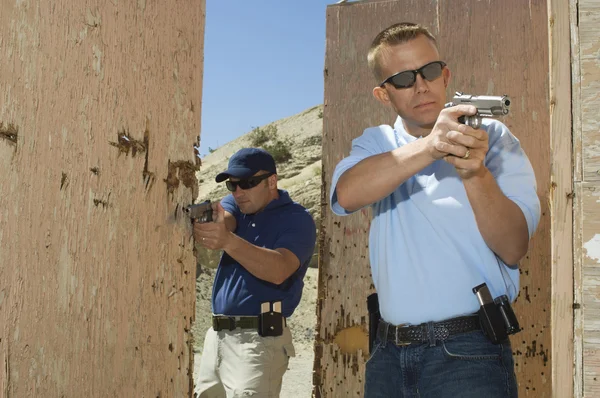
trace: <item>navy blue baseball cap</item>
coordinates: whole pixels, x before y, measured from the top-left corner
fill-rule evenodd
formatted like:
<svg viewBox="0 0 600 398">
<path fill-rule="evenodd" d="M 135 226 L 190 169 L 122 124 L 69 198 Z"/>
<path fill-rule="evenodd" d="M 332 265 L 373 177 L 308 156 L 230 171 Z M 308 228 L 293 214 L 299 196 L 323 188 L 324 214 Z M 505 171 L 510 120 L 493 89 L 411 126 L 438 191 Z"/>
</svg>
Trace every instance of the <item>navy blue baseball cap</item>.
<svg viewBox="0 0 600 398">
<path fill-rule="evenodd" d="M 217 183 L 224 181 L 230 177 L 234 177 L 242 179 L 251 177 L 259 171 L 264 170 L 274 174 L 276 174 L 276 167 L 274 159 L 267 151 L 259 148 L 243 148 L 229 158 L 228 168 L 227 170 L 217 175 L 215 179 Z"/>
</svg>

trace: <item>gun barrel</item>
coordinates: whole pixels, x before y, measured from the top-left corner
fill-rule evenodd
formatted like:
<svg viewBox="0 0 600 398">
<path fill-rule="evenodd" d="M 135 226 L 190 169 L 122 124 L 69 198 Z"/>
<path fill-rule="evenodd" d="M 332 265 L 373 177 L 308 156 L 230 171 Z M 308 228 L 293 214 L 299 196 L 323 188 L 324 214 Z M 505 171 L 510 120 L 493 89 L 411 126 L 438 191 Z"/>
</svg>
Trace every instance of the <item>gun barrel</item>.
<svg viewBox="0 0 600 398">
<path fill-rule="evenodd" d="M 452 105 L 467 104 L 473 105 L 477 108 L 479 116 L 486 117 L 503 116 L 508 114 L 510 109 L 511 101 L 507 95 L 497 96 L 478 95 L 478 96 L 457 92 L 453 98 Z"/>
<path fill-rule="evenodd" d="M 212 221 L 212 205 L 210 200 L 208 200 L 198 204 L 193 204 L 183 208 L 183 210 L 190 218 L 198 220 L 200 222 L 208 222 Z"/>
</svg>

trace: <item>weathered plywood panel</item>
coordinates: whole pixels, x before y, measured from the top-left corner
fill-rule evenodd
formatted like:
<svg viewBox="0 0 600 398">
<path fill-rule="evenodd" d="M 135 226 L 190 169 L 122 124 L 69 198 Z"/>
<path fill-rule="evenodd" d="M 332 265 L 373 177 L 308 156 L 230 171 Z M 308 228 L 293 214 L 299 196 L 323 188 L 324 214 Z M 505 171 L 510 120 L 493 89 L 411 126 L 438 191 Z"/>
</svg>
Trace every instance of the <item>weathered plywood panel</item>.
<svg viewBox="0 0 600 398">
<path fill-rule="evenodd" d="M 196 188 L 193 171 L 198 167 L 193 147 L 199 132 L 205 1 L 137 2 L 0 0 L 0 209 L 0 397 L 173 397 L 192 396 L 190 327 L 194 317 L 195 279 L 190 223 L 179 215 L 181 206 L 194 200 Z"/>
<path fill-rule="evenodd" d="M 600 108 L 600 0 L 579 0 L 579 41 L 580 47 L 579 58 L 581 78 L 581 121 L 582 131 L 584 174 L 584 181 L 600 181 L 600 119 L 597 112 Z"/>
<path fill-rule="evenodd" d="M 600 396 L 600 390 L 600 186 L 597 182 L 581 183 L 582 225 L 581 233 L 583 280 L 582 279 L 583 299 L 583 388 L 584 396 Z"/>
<path fill-rule="evenodd" d="M 552 397 L 565 397 L 572 396 L 574 392 L 574 367 L 572 363 L 574 356 L 574 313 L 573 220 L 573 200 L 574 196 L 573 179 L 573 150 L 571 84 L 572 67 L 570 58 L 563 56 L 571 51 L 570 29 L 571 31 L 569 3 L 561 0 L 549 0 L 548 5 L 549 12 L 547 25 L 549 41 L 549 94 L 550 138 L 549 147 L 551 155 L 551 186 L 549 200 L 551 219 L 551 325 Z M 547 369 L 538 368 L 536 370 L 547 374 Z M 536 314 L 530 313 L 534 320 Z"/>
<path fill-rule="evenodd" d="M 574 190 L 573 203 L 573 282 L 574 294 L 573 317 L 574 323 L 573 328 L 574 372 L 573 383 L 574 381 L 573 397 L 583 397 L 583 359 L 584 355 L 583 332 L 583 311 L 582 307 L 583 299 L 583 278 L 581 237 L 582 227 L 582 193 L 581 184 L 583 177 L 581 113 L 581 80 L 579 55 L 580 51 L 579 38 L 579 3 L 569 1 L 570 13 L 571 70 L 572 94 L 572 134 L 573 186 Z"/>
<path fill-rule="evenodd" d="M 550 129 L 548 73 L 549 69 L 547 6 L 545 1 L 530 2 L 526 8 L 521 1 L 514 0 L 514 8 L 508 2 L 501 7 L 490 7 L 489 2 L 464 1 L 460 2 L 443 2 L 444 6 L 440 12 L 446 31 L 439 43 L 454 74 L 449 93 L 455 90 L 492 95 L 509 94 L 512 102 L 510 115 L 502 120 L 519 139 L 534 166 L 542 209 L 542 217 L 528 254 L 521 262 L 521 291 L 514 307 L 523 331 L 511 338 L 515 360 L 515 365 L 520 395 L 536 397 L 551 396 L 551 304 L 550 207 Z M 527 59 L 526 63 L 514 64 L 514 59 Z M 468 23 L 458 23 L 468 16 Z"/>
<path fill-rule="evenodd" d="M 432 27 L 436 35 L 436 3 L 417 0 L 401 1 L 374 2 L 329 6 L 327 10 L 327 44 L 324 77 L 325 81 L 323 141 L 323 196 L 319 275 L 319 295 L 317 305 L 318 324 L 317 328 L 314 384 L 317 397 L 351 397 L 362 396 L 364 379 L 365 362 L 368 357 L 368 316 L 366 306 L 366 298 L 373 290 L 369 264 L 368 235 L 371 216 L 370 211 L 364 210 L 347 217 L 337 217 L 331 213 L 328 197 L 332 174 L 336 164 L 349 152 L 351 140 L 360 135 L 365 128 L 383 123 L 393 123 L 395 116 L 377 104 L 369 92 L 373 86 L 373 77 L 367 66 L 366 55 L 373 37 L 384 28 L 400 20 L 420 20 Z"/>
<path fill-rule="evenodd" d="M 500 7 L 492 7 L 490 2 L 464 0 L 460 1 L 388 1 L 329 6 L 327 14 L 327 48 L 325 68 L 325 93 L 323 163 L 323 214 L 318 312 L 319 324 L 316 346 L 315 381 L 317 396 L 362 396 L 367 325 L 366 297 L 372 290 L 368 259 L 368 233 L 370 214 L 366 211 L 347 217 L 336 217 L 330 211 L 328 197 L 332 173 L 338 161 L 348 154 L 352 139 L 360 135 L 365 127 L 393 121 L 394 117 L 379 106 L 370 94 L 374 82 L 366 66 L 366 55 L 371 39 L 383 28 L 399 21 L 414 21 L 429 26 L 438 38 L 442 54 L 453 72 L 449 95 L 456 90 L 477 94 L 508 94 L 513 101 L 510 115 L 503 120 L 520 139 L 535 168 L 543 216 L 527 257 L 521 264 L 522 273 L 521 294 L 516 306 L 523 332 L 513 339 L 521 395 L 536 397 L 549 396 L 552 390 L 551 323 L 551 275 L 550 206 L 551 196 L 550 141 L 548 23 L 547 2 L 533 1 L 523 8 L 521 1 L 513 0 Z M 514 63 L 514 59 L 526 59 L 528 62 Z M 344 342 L 354 340 L 353 346 Z"/>
<path fill-rule="evenodd" d="M 577 94 L 574 98 L 573 116 L 574 122 L 574 156 L 577 160 L 575 170 L 575 187 L 576 185 L 574 232 L 576 302 L 582 305 L 576 313 L 575 333 L 577 338 L 576 343 L 576 396 L 594 397 L 600 395 L 600 196 L 600 118 L 597 113 L 600 105 L 600 0 L 580 0 L 572 24 L 578 46 L 573 49 L 573 81 L 579 83 Z"/>
</svg>

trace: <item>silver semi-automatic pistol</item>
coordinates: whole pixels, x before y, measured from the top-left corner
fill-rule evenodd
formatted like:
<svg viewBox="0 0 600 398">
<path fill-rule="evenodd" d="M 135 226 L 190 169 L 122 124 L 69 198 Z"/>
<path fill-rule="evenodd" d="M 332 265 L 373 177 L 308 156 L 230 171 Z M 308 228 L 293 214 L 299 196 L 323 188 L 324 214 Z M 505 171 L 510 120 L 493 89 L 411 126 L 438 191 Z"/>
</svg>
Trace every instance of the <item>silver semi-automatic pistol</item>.
<svg viewBox="0 0 600 398">
<path fill-rule="evenodd" d="M 464 94 L 460 92 L 456 92 L 451 102 L 446 104 L 445 107 L 450 107 L 462 104 L 472 105 L 477 108 L 477 114 L 470 116 L 466 115 L 459 117 L 458 121 L 471 127 L 477 129 L 481 127 L 481 122 L 483 117 L 494 118 L 500 116 L 504 116 L 508 114 L 511 101 L 507 95 L 497 96 L 490 96 L 482 95 L 478 96 L 474 95 Z"/>
</svg>

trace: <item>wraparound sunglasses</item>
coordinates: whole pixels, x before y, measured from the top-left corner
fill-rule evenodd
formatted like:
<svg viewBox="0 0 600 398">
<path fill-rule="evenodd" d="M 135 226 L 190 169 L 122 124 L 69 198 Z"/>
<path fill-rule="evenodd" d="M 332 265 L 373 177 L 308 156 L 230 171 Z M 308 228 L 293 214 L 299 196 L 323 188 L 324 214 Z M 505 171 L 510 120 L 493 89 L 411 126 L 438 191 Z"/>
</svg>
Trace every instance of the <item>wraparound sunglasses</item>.
<svg viewBox="0 0 600 398">
<path fill-rule="evenodd" d="M 226 186 L 229 191 L 234 192 L 238 186 L 243 190 L 250 189 L 257 186 L 260 182 L 274 174 L 272 173 L 269 173 L 257 176 L 239 180 L 240 181 L 234 181 L 226 180 Z"/>
<path fill-rule="evenodd" d="M 425 65 L 418 69 L 414 70 L 401 71 L 389 77 L 381 83 L 380 87 L 383 87 L 387 83 L 391 84 L 397 89 L 413 87 L 417 78 L 417 74 L 420 74 L 426 81 L 432 81 L 441 76 L 443 68 L 447 65 L 442 61 L 434 61 Z"/>
</svg>

